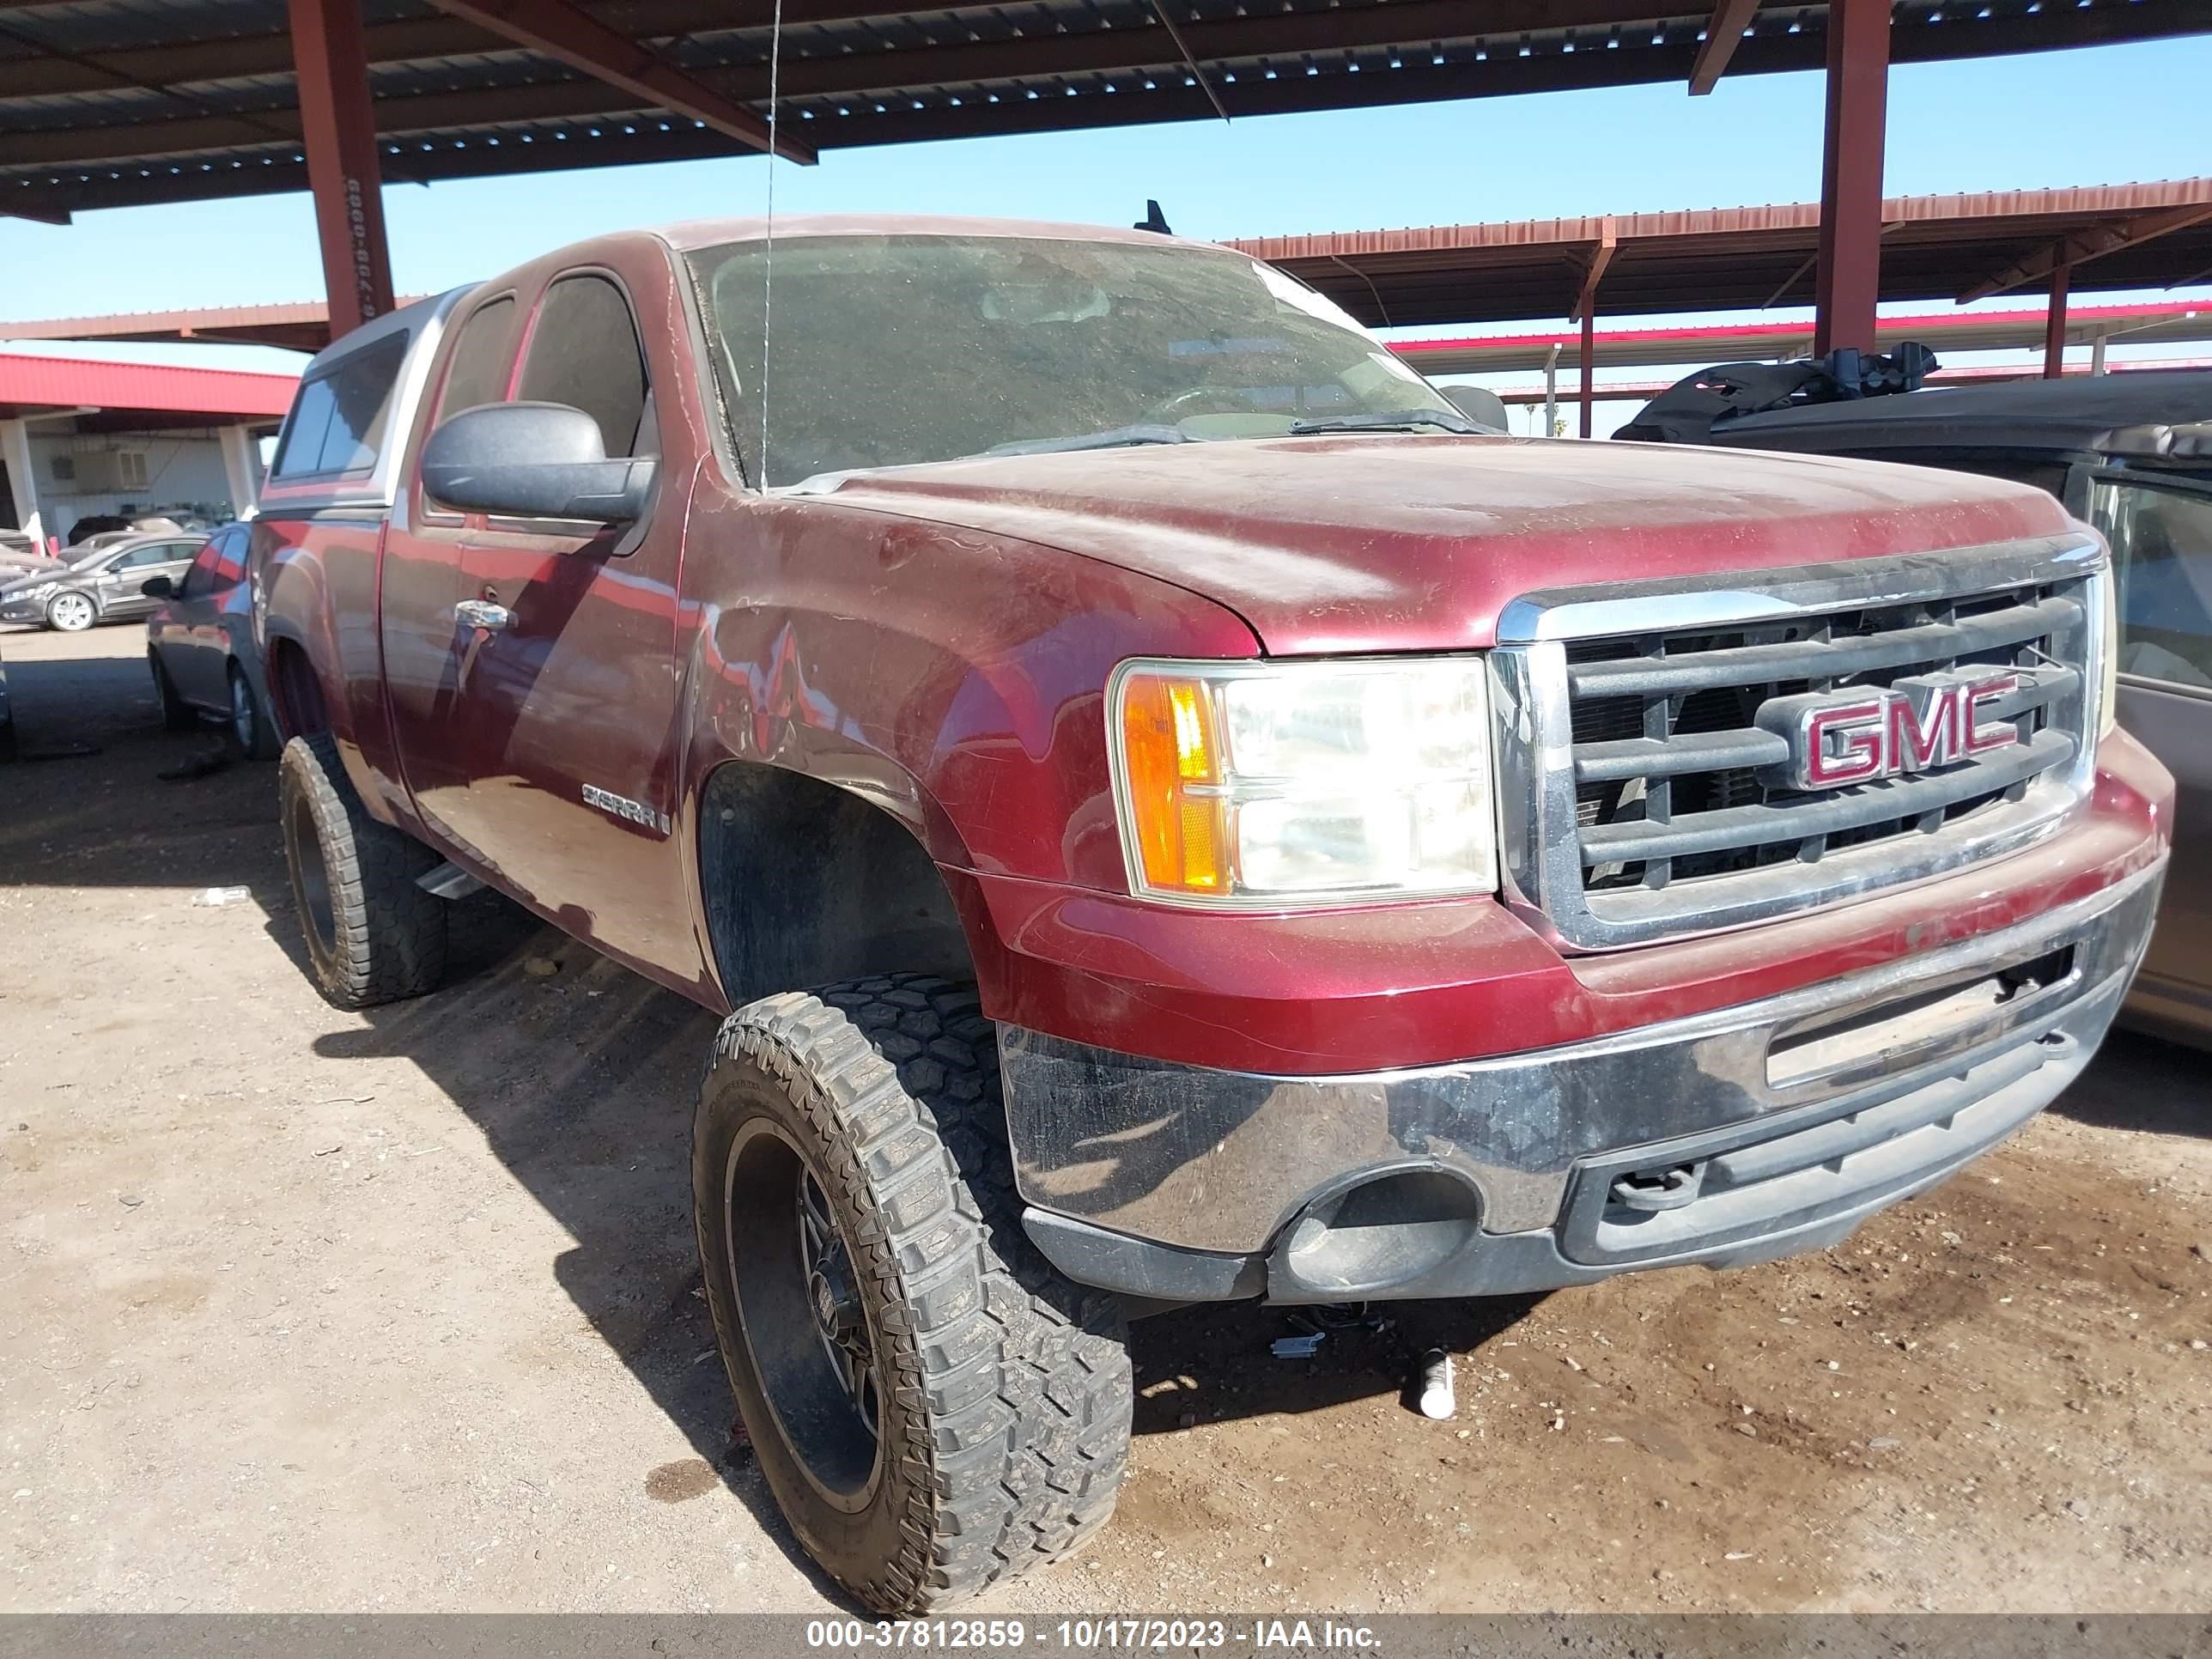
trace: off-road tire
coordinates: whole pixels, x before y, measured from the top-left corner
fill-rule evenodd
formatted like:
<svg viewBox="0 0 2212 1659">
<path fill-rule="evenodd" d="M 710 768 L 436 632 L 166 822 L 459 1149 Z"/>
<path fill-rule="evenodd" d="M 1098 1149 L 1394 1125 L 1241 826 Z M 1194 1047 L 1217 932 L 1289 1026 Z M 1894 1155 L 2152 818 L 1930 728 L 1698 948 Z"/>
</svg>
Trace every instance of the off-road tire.
<svg viewBox="0 0 2212 1659">
<path fill-rule="evenodd" d="M 233 745 L 249 761 L 266 762 L 276 759 L 280 752 L 279 737 L 264 700 L 256 691 L 244 668 L 234 660 L 229 665 L 228 677 L 231 710 L 227 724 Z M 245 699 L 246 733 L 240 735 L 238 712 L 239 699 Z"/>
<path fill-rule="evenodd" d="M 156 652 L 149 651 L 148 659 L 161 708 L 163 728 L 171 733 L 196 730 L 200 723 L 198 711 L 180 697 Z"/>
<path fill-rule="evenodd" d="M 720 1028 L 702 1085 L 694 1135 L 695 1211 L 707 1293 L 721 1352 L 761 1467 L 787 1519 L 814 1560 L 870 1609 L 900 1615 L 941 1607 L 1074 1548 L 1109 1519 L 1128 1458 L 1133 1389 L 1121 1314 L 1113 1298 L 1059 1276 L 1020 1230 L 992 1025 L 970 988 L 923 975 L 892 975 L 766 998 L 733 1013 Z M 763 1390 L 743 1325 L 724 1196 L 747 1120 L 761 1115 L 797 1149 L 830 1202 L 854 1256 L 878 1372 L 880 1462 L 866 1510 L 839 1509 L 816 1490 Z"/>
<path fill-rule="evenodd" d="M 335 1006 L 355 1010 L 420 995 L 436 988 L 442 976 L 447 947 L 447 914 L 444 902 L 417 886 L 416 879 L 439 862 L 435 854 L 399 830 L 370 818 L 345 775 L 332 738 L 295 737 L 283 748 L 279 767 L 280 817 L 292 888 L 317 986 Z"/>
</svg>

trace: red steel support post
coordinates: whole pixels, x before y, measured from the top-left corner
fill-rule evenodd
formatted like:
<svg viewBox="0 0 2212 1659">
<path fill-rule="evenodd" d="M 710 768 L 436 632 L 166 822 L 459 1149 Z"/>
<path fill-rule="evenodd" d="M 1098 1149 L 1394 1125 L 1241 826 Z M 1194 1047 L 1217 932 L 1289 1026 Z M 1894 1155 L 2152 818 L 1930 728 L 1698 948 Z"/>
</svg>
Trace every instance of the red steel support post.
<svg viewBox="0 0 2212 1659">
<path fill-rule="evenodd" d="M 1594 382 L 1594 307 L 1585 306 L 1581 319 L 1579 360 L 1580 375 L 1580 410 L 1579 435 L 1585 440 L 1593 436 L 1595 388 Z"/>
<path fill-rule="evenodd" d="M 1874 349 L 1881 254 L 1882 186 L 1891 0 L 1832 0 L 1828 14 L 1826 131 L 1818 265 L 1814 350 L 1817 356 L 1844 347 Z"/>
<path fill-rule="evenodd" d="M 1580 378 L 1580 436 L 1585 439 L 1592 438 L 1595 395 L 1595 308 L 1599 286 L 1620 247 L 1615 222 L 1609 215 L 1602 221 L 1601 238 L 1590 251 L 1572 318 L 1580 323 L 1579 361 Z"/>
<path fill-rule="evenodd" d="M 331 339 L 393 309 L 394 295 L 381 204 L 380 167 L 359 0 L 288 0 L 303 138 L 327 289 Z"/>
<path fill-rule="evenodd" d="M 2053 380 L 2063 378 L 2070 273 L 2070 263 L 2062 262 L 2055 265 L 2051 273 L 2042 378 Z"/>
</svg>

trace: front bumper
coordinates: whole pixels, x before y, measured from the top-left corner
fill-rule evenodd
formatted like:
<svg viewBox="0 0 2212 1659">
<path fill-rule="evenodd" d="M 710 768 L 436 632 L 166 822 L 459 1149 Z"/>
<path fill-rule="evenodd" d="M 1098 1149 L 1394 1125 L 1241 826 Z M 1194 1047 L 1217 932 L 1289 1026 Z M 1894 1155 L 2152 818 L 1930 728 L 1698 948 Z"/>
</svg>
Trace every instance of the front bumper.
<svg viewBox="0 0 2212 1659">
<path fill-rule="evenodd" d="M 2110 1024 L 2148 941 L 2165 862 L 2033 920 L 1782 994 L 1575 1044 L 1463 1063 L 1351 1076 L 1286 1077 L 1219 1071 L 1119 1054 L 1011 1026 L 1001 1027 L 1001 1060 L 1025 1226 L 1046 1255 L 1073 1279 L 1139 1297 L 1189 1302 L 1261 1296 L 1286 1303 L 1530 1291 L 1582 1282 L 1624 1270 L 1690 1263 L 1733 1265 L 1830 1245 L 1875 1211 L 1936 1182 L 2022 1125 L 2079 1075 Z"/>
<path fill-rule="evenodd" d="M 44 620 L 46 603 L 52 595 L 46 595 L 35 599 L 16 599 L 0 604 L 0 623 L 38 623 Z"/>
</svg>

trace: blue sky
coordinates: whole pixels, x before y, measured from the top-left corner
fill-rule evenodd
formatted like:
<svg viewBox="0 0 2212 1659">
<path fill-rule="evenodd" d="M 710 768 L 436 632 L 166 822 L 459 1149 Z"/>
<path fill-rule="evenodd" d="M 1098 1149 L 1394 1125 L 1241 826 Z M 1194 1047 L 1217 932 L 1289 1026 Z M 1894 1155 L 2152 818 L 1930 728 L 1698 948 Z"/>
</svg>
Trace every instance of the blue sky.
<svg viewBox="0 0 2212 1659">
<path fill-rule="evenodd" d="M 898 210 L 1128 222 L 1158 196 L 1176 231 L 1206 238 L 1806 200 L 1818 197 L 1821 134 L 1821 78 L 1795 74 L 1725 79 L 1711 96 L 1692 100 L 1679 83 L 1364 111 L 833 152 L 812 169 L 777 163 L 777 211 Z M 1887 174 L 1889 192 L 1910 194 L 2101 184 L 2182 176 L 2212 169 L 2212 37 L 1897 69 L 1892 79 Z M 88 213 L 67 228 L 0 220 L 0 319 L 307 299 L 323 290 L 308 198 L 294 195 Z M 395 278 L 402 292 L 427 292 L 493 274 L 550 247 L 605 229 L 763 208 L 768 165 L 757 157 L 386 189 Z"/>
</svg>

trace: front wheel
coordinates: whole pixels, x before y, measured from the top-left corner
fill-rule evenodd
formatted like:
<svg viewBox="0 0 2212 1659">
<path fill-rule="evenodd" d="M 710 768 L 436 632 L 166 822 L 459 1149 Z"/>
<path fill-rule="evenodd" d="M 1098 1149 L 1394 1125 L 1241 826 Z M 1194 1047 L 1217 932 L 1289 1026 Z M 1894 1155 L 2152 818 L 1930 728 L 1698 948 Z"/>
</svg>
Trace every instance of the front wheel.
<svg viewBox="0 0 2212 1659">
<path fill-rule="evenodd" d="M 49 626 L 58 632 L 79 632 L 89 629 L 97 619 L 97 610 L 90 597 L 82 592 L 71 592 L 56 596 L 48 605 L 46 617 Z"/>
<path fill-rule="evenodd" d="M 999 1088 L 994 1030 L 968 987 L 902 975 L 768 998 L 739 1010 L 722 1025 L 702 1085 L 694 1134 L 695 1214 L 708 1297 L 722 1355 L 764 1475 L 793 1529 L 813 1559 L 866 1607 L 885 1613 L 915 1613 L 942 1606 L 1073 1548 L 1109 1518 L 1128 1459 L 1133 1389 L 1121 1314 L 1111 1298 L 1058 1276 L 1021 1232 Z"/>
</svg>

